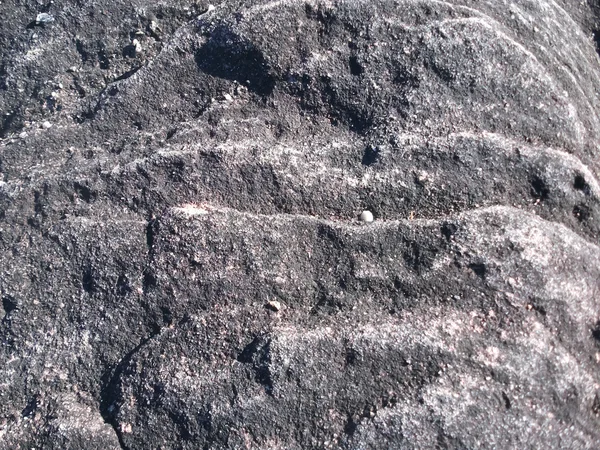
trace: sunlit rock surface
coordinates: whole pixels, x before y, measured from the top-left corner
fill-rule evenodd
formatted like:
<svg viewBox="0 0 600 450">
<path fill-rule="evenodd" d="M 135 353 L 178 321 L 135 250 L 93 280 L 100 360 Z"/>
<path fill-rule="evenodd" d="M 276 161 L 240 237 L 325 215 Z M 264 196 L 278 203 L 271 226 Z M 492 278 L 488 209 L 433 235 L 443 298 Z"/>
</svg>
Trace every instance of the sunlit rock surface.
<svg viewBox="0 0 600 450">
<path fill-rule="evenodd" d="M 595 1 L 524 0 L 232 1 L 216 2 L 121 0 L 30 2 L 8 0 L 0 3 L 0 326 L 0 449 L 105 449 L 505 449 L 596 449 L 600 440 L 600 122 L 600 62 L 595 45 L 598 5 Z M 374 214 L 372 224 L 359 219 L 363 210 Z"/>
</svg>

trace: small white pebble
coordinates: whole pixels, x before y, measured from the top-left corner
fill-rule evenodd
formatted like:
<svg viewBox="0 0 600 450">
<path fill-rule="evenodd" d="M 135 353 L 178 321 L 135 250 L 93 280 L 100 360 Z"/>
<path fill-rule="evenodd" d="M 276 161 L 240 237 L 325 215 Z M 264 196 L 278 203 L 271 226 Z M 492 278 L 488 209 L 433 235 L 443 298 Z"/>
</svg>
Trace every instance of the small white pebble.
<svg viewBox="0 0 600 450">
<path fill-rule="evenodd" d="M 50 122 L 46 121 L 42 123 L 42 127 L 45 129 L 48 129 L 52 127 L 52 124 Z"/>
<path fill-rule="evenodd" d="M 367 223 L 370 223 L 374 221 L 374 217 L 372 213 L 370 211 L 366 210 L 362 212 L 360 216 L 360 220 Z"/>
<path fill-rule="evenodd" d="M 133 39 L 132 44 L 135 50 L 136 54 L 142 52 L 143 49 L 141 44 L 137 39 Z"/>
<path fill-rule="evenodd" d="M 43 24 L 47 24 L 53 22 L 55 20 L 53 16 L 47 13 L 39 13 L 36 18 L 36 22 L 38 25 Z"/>
<path fill-rule="evenodd" d="M 224 99 L 229 102 L 232 102 L 233 101 L 233 97 L 229 94 L 228 93 L 224 94 Z"/>
</svg>

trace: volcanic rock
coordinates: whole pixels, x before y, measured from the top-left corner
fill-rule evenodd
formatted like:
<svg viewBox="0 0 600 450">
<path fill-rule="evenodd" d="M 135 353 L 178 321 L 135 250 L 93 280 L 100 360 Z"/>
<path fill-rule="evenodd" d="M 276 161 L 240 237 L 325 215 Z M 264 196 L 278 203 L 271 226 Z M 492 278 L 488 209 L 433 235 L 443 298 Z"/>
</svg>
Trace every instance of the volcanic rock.
<svg viewBox="0 0 600 450">
<path fill-rule="evenodd" d="M 562 0 L 305 0 L 165 1 L 113 0 L 34 2 L 7 0 L 0 3 L 0 337 L 0 448 L 13 449 L 393 449 L 599 448 L 600 436 L 600 97 L 600 61 L 596 46 L 600 4 Z M 363 210 L 378 219 L 367 227 L 359 219 Z M 31 20 L 41 16 L 54 18 L 43 27 Z"/>
</svg>

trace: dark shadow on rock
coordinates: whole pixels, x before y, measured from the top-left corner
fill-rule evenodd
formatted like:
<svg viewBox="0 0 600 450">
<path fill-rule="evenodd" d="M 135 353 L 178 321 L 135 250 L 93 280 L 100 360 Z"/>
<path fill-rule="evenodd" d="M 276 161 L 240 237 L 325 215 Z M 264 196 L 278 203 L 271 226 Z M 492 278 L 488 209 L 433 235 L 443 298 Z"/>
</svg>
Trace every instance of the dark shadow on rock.
<svg viewBox="0 0 600 450">
<path fill-rule="evenodd" d="M 597 52 L 600 56 L 600 30 L 596 29 L 592 31 L 592 35 L 593 39 L 596 49 Z"/>
<path fill-rule="evenodd" d="M 5 138 L 10 132 L 14 132 L 21 128 L 19 124 L 15 125 L 16 120 L 16 116 L 14 113 L 10 113 L 3 116 L 0 120 L 0 138 Z"/>
<path fill-rule="evenodd" d="M 592 336 L 596 341 L 599 346 L 600 344 L 600 320 L 598 321 L 597 321 L 595 325 L 592 329 Z"/>
<path fill-rule="evenodd" d="M 6 67 L 6 63 L 1 63 L 0 66 L 0 90 L 4 90 L 4 91 L 8 90 L 7 80 L 8 74 L 7 68 Z"/>
<path fill-rule="evenodd" d="M 5 314 L 5 319 L 12 312 L 18 309 L 18 305 L 16 301 L 13 297 L 7 295 L 2 298 L 2 304 Z"/>
<path fill-rule="evenodd" d="M 227 80 L 236 81 L 246 86 L 251 91 L 263 96 L 267 96 L 271 94 L 275 86 L 276 80 L 269 72 L 269 68 L 262 53 L 251 43 L 244 40 L 230 31 L 227 27 L 222 26 L 215 29 L 208 42 L 196 51 L 195 58 L 198 68 L 202 71 L 210 75 Z"/>
<path fill-rule="evenodd" d="M 381 153 L 379 148 L 374 146 L 369 145 L 365 150 L 363 154 L 362 163 L 363 166 L 370 166 L 378 162 L 381 158 Z"/>
<path fill-rule="evenodd" d="M 269 368 L 270 358 L 270 340 L 266 339 L 263 337 L 256 337 L 253 341 L 248 344 L 237 357 L 238 361 L 245 364 L 252 364 L 256 381 L 265 387 L 265 391 L 269 394 L 271 394 L 273 389 L 273 382 Z"/>
<path fill-rule="evenodd" d="M 123 357 L 116 366 L 108 370 L 102 375 L 101 380 L 102 386 L 100 400 L 100 412 L 105 422 L 111 425 L 115 432 L 122 449 L 130 448 L 125 445 L 123 434 L 117 417 L 119 409 L 119 404 L 122 400 L 120 390 L 121 376 L 137 353 L 153 339 L 159 334 L 155 332 L 143 340 Z"/>
</svg>

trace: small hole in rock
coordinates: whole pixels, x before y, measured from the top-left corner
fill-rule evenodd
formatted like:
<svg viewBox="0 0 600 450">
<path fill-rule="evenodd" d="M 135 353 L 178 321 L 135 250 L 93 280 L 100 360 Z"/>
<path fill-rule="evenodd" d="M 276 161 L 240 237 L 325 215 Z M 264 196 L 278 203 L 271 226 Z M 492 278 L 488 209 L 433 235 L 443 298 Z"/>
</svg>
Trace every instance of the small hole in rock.
<svg viewBox="0 0 600 450">
<path fill-rule="evenodd" d="M 441 230 L 442 235 L 448 240 L 449 240 L 455 235 L 458 230 L 458 226 L 455 224 L 447 222 L 442 225 Z"/>
<path fill-rule="evenodd" d="M 600 397 L 598 393 L 595 394 L 594 400 L 592 404 L 592 413 L 597 416 L 599 416 L 600 414 Z"/>
<path fill-rule="evenodd" d="M 352 348 L 348 348 L 346 352 L 345 358 L 346 364 L 347 366 L 352 365 L 356 363 L 359 356 L 358 352 Z"/>
<path fill-rule="evenodd" d="M 178 131 L 177 128 L 173 128 L 167 132 L 166 139 L 167 140 L 171 139 L 176 133 Z"/>
<path fill-rule="evenodd" d="M 502 396 L 504 403 L 504 405 L 506 409 L 510 409 L 511 407 L 511 402 L 509 398 L 505 392 L 502 392 Z"/>
<path fill-rule="evenodd" d="M 173 322 L 173 315 L 170 309 L 166 307 L 161 307 L 161 310 L 163 318 L 163 322 L 168 326 L 170 326 Z"/>
<path fill-rule="evenodd" d="M 596 46 L 596 50 L 599 55 L 600 53 L 600 30 L 593 30 L 592 33 L 593 39 Z"/>
<path fill-rule="evenodd" d="M 574 188 L 577 190 L 581 191 L 587 196 L 591 195 L 591 189 L 589 185 L 586 181 L 583 175 L 579 174 L 578 173 L 575 177 L 574 184 Z"/>
<path fill-rule="evenodd" d="M 152 273 L 148 272 L 145 272 L 143 276 L 143 288 L 144 292 L 146 292 L 151 289 L 155 287 L 157 283 L 157 281 L 155 277 Z"/>
<path fill-rule="evenodd" d="M 348 436 L 352 436 L 356 431 L 358 427 L 357 423 L 352 416 L 349 415 L 345 425 L 344 428 L 344 433 L 348 435 Z"/>
<path fill-rule="evenodd" d="M 362 162 L 363 166 L 368 166 L 372 165 L 378 161 L 379 161 L 380 157 L 380 153 L 378 148 L 373 146 L 368 146 L 365 150 L 363 155 Z"/>
<path fill-rule="evenodd" d="M 89 293 L 93 293 L 96 289 L 96 285 L 91 268 L 87 268 L 84 272 L 82 276 L 82 286 L 85 291 Z"/>
<path fill-rule="evenodd" d="M 90 203 L 96 200 L 97 194 L 87 186 L 84 185 L 77 182 L 74 183 L 74 188 L 79 197 L 85 201 L 86 203 Z"/>
<path fill-rule="evenodd" d="M 125 296 L 126 295 L 132 291 L 132 289 L 129 283 L 127 276 L 122 274 L 123 275 L 120 275 L 117 281 L 117 294 L 121 296 Z"/>
<path fill-rule="evenodd" d="M 350 71 L 352 75 L 357 76 L 361 75 L 364 71 L 364 70 L 362 66 L 359 62 L 357 57 L 352 55 L 349 59 L 349 63 Z"/>
<path fill-rule="evenodd" d="M 13 298 L 9 296 L 4 296 L 2 299 L 3 308 L 5 312 L 6 315 L 17 309 L 18 305 L 14 298 Z"/>
<path fill-rule="evenodd" d="M 542 200 L 546 200 L 548 198 L 550 191 L 543 179 L 538 176 L 534 176 L 531 180 L 531 194 L 534 198 Z"/>
<path fill-rule="evenodd" d="M 469 267 L 475 274 L 482 278 L 485 277 L 485 276 L 487 272 L 487 268 L 485 264 L 483 263 L 470 263 Z"/>
<path fill-rule="evenodd" d="M 591 329 L 592 336 L 597 342 L 600 346 L 600 320 L 596 322 L 595 326 Z"/>
<path fill-rule="evenodd" d="M 36 396 L 30 400 L 22 411 L 21 413 L 22 417 L 27 417 L 31 415 L 38 407 L 39 406 L 38 397 Z"/>
</svg>

